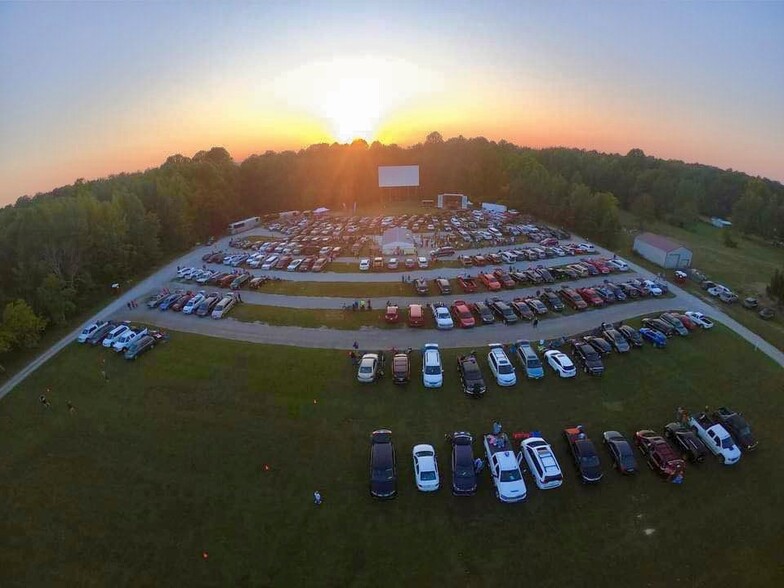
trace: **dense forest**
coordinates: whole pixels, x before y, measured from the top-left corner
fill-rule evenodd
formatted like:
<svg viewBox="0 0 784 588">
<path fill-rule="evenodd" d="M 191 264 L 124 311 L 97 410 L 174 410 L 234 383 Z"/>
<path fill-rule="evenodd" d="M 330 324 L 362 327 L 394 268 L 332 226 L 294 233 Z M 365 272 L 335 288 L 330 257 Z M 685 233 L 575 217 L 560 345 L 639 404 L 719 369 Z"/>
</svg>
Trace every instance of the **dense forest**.
<svg viewBox="0 0 784 588">
<path fill-rule="evenodd" d="M 707 166 L 652 158 L 637 148 L 624 155 L 560 148 L 537 150 L 479 138 L 444 138 L 434 131 L 421 143 L 408 148 L 357 141 L 351 144 L 314 145 L 299 151 L 267 152 L 249 157 L 238 166 L 223 147 L 188 156 L 172 155 L 158 168 L 91 181 L 81 180 L 48 193 L 20 199 L 0 211 L 0 354 L 10 349 L 34 345 L 45 325 L 62 325 L 83 306 L 105 295 L 111 282 L 125 282 L 154 266 L 160 259 L 175 254 L 212 235 L 221 234 L 229 222 L 252 215 L 323 206 L 338 209 L 390 197 L 377 187 L 377 165 L 419 164 L 422 178 L 417 198 L 431 198 L 441 192 L 465 192 L 474 202 L 498 201 L 613 247 L 620 228 L 618 208 L 629 209 L 643 221 L 656 218 L 686 227 L 700 215 L 731 217 L 738 231 L 777 241 L 784 237 L 784 187 L 780 183 Z"/>
</svg>

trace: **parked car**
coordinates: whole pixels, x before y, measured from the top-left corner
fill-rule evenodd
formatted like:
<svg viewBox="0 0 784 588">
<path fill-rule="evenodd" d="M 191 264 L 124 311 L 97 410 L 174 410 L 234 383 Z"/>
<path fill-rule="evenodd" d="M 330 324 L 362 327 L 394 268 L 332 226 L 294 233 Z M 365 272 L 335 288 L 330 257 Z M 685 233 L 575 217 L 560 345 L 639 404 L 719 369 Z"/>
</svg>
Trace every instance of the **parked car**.
<svg viewBox="0 0 784 588">
<path fill-rule="evenodd" d="M 735 441 L 743 450 L 750 451 L 756 449 L 758 442 L 753 434 L 749 425 L 742 415 L 726 407 L 721 407 L 712 413 L 713 420 L 722 425 L 731 435 Z"/>
<path fill-rule="evenodd" d="M 410 380 L 410 366 L 409 355 L 406 353 L 396 353 L 392 359 L 392 380 L 394 384 L 407 384 Z"/>
<path fill-rule="evenodd" d="M 774 318 L 775 316 L 775 312 L 772 308 L 768 307 L 765 307 L 760 310 L 758 314 L 763 320 L 770 320 Z"/>
<path fill-rule="evenodd" d="M 561 300 L 556 293 L 549 288 L 545 288 L 540 298 L 546 304 L 555 312 L 560 312 L 564 310 L 564 304 Z"/>
<path fill-rule="evenodd" d="M 440 486 L 440 479 L 435 451 L 432 445 L 424 444 L 419 444 L 414 446 L 412 451 L 415 482 L 418 490 L 425 492 L 437 491 Z"/>
<path fill-rule="evenodd" d="M 603 442 L 610 452 L 613 462 L 614 467 L 622 474 L 632 474 L 637 472 L 637 465 L 631 445 L 622 434 L 616 431 L 607 431 L 603 433 Z"/>
<path fill-rule="evenodd" d="M 214 308 L 222 298 L 219 293 L 214 293 L 207 296 L 200 304 L 195 314 L 199 317 L 204 317 L 210 315 Z"/>
<path fill-rule="evenodd" d="M 420 327 L 424 325 L 424 316 L 423 307 L 418 304 L 411 304 L 408 308 L 408 325 L 411 327 Z"/>
<path fill-rule="evenodd" d="M 365 353 L 362 357 L 359 364 L 357 375 L 357 380 L 362 383 L 371 383 L 376 381 L 380 375 L 382 359 L 379 353 Z"/>
<path fill-rule="evenodd" d="M 576 376 L 576 369 L 570 358 L 565 354 L 557 350 L 547 350 L 544 354 L 546 360 L 554 371 L 562 378 L 572 378 Z"/>
<path fill-rule="evenodd" d="M 564 429 L 564 435 L 569 447 L 572 457 L 584 483 L 596 483 L 600 481 L 603 475 L 601 469 L 600 460 L 593 443 L 585 432 L 583 427 L 579 425 L 575 427 Z"/>
<path fill-rule="evenodd" d="M 429 288 L 426 280 L 422 278 L 414 279 L 414 287 L 417 294 L 421 295 L 425 295 L 429 294 Z"/>
<path fill-rule="evenodd" d="M 672 337 L 676 332 L 673 326 L 665 321 L 655 318 L 645 318 L 641 320 L 643 326 L 654 330 L 658 331 L 663 334 L 667 337 Z"/>
<path fill-rule="evenodd" d="M 590 375 L 594 375 L 601 376 L 605 369 L 599 354 L 589 343 L 577 340 L 571 341 L 572 355 L 576 362 L 581 365 L 584 372 Z"/>
<path fill-rule="evenodd" d="M 457 369 L 463 392 L 473 397 L 478 398 L 482 397 L 486 391 L 486 386 L 475 353 L 465 355 L 459 355 L 457 358 Z"/>
<path fill-rule="evenodd" d="M 508 272 L 499 268 L 494 270 L 493 274 L 498 282 L 502 287 L 507 288 L 515 288 L 516 283 L 514 279 L 510 276 Z"/>
<path fill-rule="evenodd" d="M 112 347 L 115 342 L 122 336 L 126 333 L 131 330 L 128 324 L 123 323 L 117 326 L 110 331 L 104 338 L 102 342 L 102 347 L 108 348 Z"/>
<path fill-rule="evenodd" d="M 651 470 L 657 473 L 668 477 L 683 476 L 685 469 L 685 462 L 671 446 L 667 442 L 665 439 L 653 430 L 640 430 L 635 433 L 635 443 L 645 458 Z"/>
<path fill-rule="evenodd" d="M 232 295 L 227 294 L 222 298 L 214 308 L 210 316 L 214 319 L 220 319 L 226 316 L 236 303 L 236 298 Z"/>
<path fill-rule="evenodd" d="M 518 502 L 524 500 L 528 494 L 519 465 L 522 456 L 516 456 L 506 433 L 500 434 L 486 434 L 483 438 L 483 442 L 491 477 L 496 489 L 496 497 L 503 502 Z"/>
<path fill-rule="evenodd" d="M 103 340 L 117 325 L 116 322 L 104 322 L 99 326 L 87 337 L 86 342 L 94 346 L 100 344 Z"/>
<path fill-rule="evenodd" d="M 461 300 L 456 300 L 451 307 L 452 316 L 459 327 L 464 328 L 471 328 L 475 326 L 476 322 L 466 302 Z"/>
<path fill-rule="evenodd" d="M 665 426 L 663 433 L 665 438 L 672 442 L 691 462 L 701 462 L 709 452 L 707 448 L 700 438 L 696 435 L 695 431 L 685 424 L 678 422 L 671 422 Z"/>
<path fill-rule="evenodd" d="M 660 315 L 659 319 L 669 324 L 679 336 L 688 336 L 688 330 L 680 320 L 674 314 L 670 313 L 664 313 Z"/>
<path fill-rule="evenodd" d="M 599 296 L 595 290 L 591 288 L 578 288 L 576 291 L 583 299 L 587 304 L 593 307 L 603 307 L 605 303 L 603 299 Z"/>
<path fill-rule="evenodd" d="M 421 256 L 417 258 L 417 264 L 420 269 L 426 269 L 429 267 L 429 263 L 426 257 Z"/>
<path fill-rule="evenodd" d="M 462 290 L 466 293 L 471 293 L 476 292 L 478 287 L 475 279 L 470 277 L 458 277 L 457 280 Z"/>
<path fill-rule="evenodd" d="M 494 323 L 495 319 L 493 311 L 489 305 L 485 302 L 480 302 L 470 305 L 475 314 L 479 317 L 480 321 L 484 324 L 490 324 Z"/>
<path fill-rule="evenodd" d="M 527 297 L 523 299 L 523 300 L 533 312 L 537 315 L 545 315 L 548 313 L 548 309 L 542 301 L 537 298 L 533 297 Z"/>
<path fill-rule="evenodd" d="M 392 437 L 392 431 L 384 429 L 372 432 L 371 437 L 370 464 L 370 493 L 373 498 L 388 499 L 394 498 L 397 492 L 396 483 L 397 478 L 395 452 Z"/>
<path fill-rule="evenodd" d="M 515 347 L 518 358 L 522 365 L 528 379 L 539 379 L 544 377 L 544 371 L 541 360 L 531 345 L 529 341 L 525 340 L 517 340 Z"/>
<path fill-rule="evenodd" d="M 561 295 L 565 302 L 575 310 L 585 310 L 588 306 L 586 302 L 574 289 L 563 286 L 560 291 Z"/>
<path fill-rule="evenodd" d="M 552 448 L 542 437 L 536 434 L 532 434 L 521 441 L 521 452 L 526 462 L 528 469 L 538 488 L 544 490 L 560 487 L 563 482 L 563 474 Z"/>
<path fill-rule="evenodd" d="M 124 354 L 124 358 L 127 360 L 136 360 L 139 356 L 153 348 L 157 342 L 156 338 L 148 334 L 146 334 L 129 345 Z"/>
<path fill-rule="evenodd" d="M 430 305 L 435 323 L 437 329 L 447 330 L 454 328 L 454 323 L 451 317 L 448 307 L 442 303 L 434 303 Z"/>
<path fill-rule="evenodd" d="M 451 435 L 452 455 L 452 493 L 457 496 L 467 496 L 475 494 L 477 487 L 477 476 L 475 471 L 473 450 L 472 449 L 473 438 L 470 433 L 464 432 L 456 432 Z"/>
<path fill-rule="evenodd" d="M 422 353 L 423 361 L 422 373 L 423 375 L 423 383 L 426 388 L 440 388 L 443 383 L 443 368 L 438 344 L 424 344 Z"/>
<path fill-rule="evenodd" d="M 609 327 L 604 329 L 603 330 L 603 336 L 612 347 L 619 353 L 625 353 L 629 352 L 631 348 L 629 343 L 623 335 L 616 329 Z"/>
<path fill-rule="evenodd" d="M 495 297 L 491 299 L 486 299 L 485 302 L 493 311 L 495 315 L 507 325 L 516 323 L 518 319 L 512 308 L 500 298 Z"/>
<path fill-rule="evenodd" d="M 204 301 L 206 297 L 204 293 L 200 292 L 191 298 L 183 307 L 182 312 L 187 315 L 195 312 L 198 308 L 200 304 Z"/>
<path fill-rule="evenodd" d="M 702 328 L 705 329 L 709 329 L 713 328 L 714 324 L 707 316 L 700 312 L 694 311 L 686 311 L 685 314 Z"/>
<path fill-rule="evenodd" d="M 451 286 L 448 280 L 444 278 L 436 278 L 434 281 L 436 286 L 438 290 L 441 294 L 446 295 L 451 294 L 452 290 L 451 291 Z"/>
<path fill-rule="evenodd" d="M 490 369 L 495 378 L 498 385 L 504 387 L 516 385 L 516 376 L 515 369 L 505 352 L 501 344 L 489 344 L 490 350 L 487 357 Z"/>
<path fill-rule="evenodd" d="M 643 327 L 638 330 L 641 337 L 645 340 L 650 342 L 654 347 L 659 348 L 665 348 L 667 344 L 667 337 L 662 333 L 656 330 L 647 327 Z"/>
<path fill-rule="evenodd" d="M 643 339 L 639 332 L 631 326 L 627 325 L 620 325 L 617 330 L 625 338 L 632 347 L 641 348 L 643 347 Z"/>
<path fill-rule="evenodd" d="M 586 343 L 590 344 L 599 354 L 604 355 L 608 355 L 612 353 L 612 346 L 604 339 L 599 337 L 593 336 L 586 336 L 582 338 Z"/>
<path fill-rule="evenodd" d="M 741 459 L 741 454 L 740 450 L 732 437 L 722 424 L 713 421 L 711 417 L 705 412 L 701 412 L 696 415 L 689 418 L 689 424 L 703 441 L 711 452 L 715 454 L 726 465 L 731 465 L 736 463 Z"/>
<path fill-rule="evenodd" d="M 139 340 L 148 334 L 148 330 L 145 328 L 141 329 L 129 329 L 123 332 L 120 336 L 116 337 L 111 346 L 111 347 L 115 352 L 120 353 L 124 351 L 137 341 Z"/>
<path fill-rule="evenodd" d="M 399 323 L 400 317 L 399 307 L 396 305 L 388 305 L 386 309 L 384 316 L 384 321 L 390 324 Z"/>
<path fill-rule="evenodd" d="M 492 292 L 499 291 L 502 289 L 502 285 L 495 276 L 494 274 L 486 272 L 479 273 L 479 279 L 486 289 Z"/>
</svg>

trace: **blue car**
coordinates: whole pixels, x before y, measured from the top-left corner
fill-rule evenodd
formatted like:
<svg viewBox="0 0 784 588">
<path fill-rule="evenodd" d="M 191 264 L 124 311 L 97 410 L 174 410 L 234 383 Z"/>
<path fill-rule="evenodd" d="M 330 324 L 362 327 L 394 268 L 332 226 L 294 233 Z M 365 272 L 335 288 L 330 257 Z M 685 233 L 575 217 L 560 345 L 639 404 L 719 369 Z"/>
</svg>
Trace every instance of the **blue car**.
<svg viewBox="0 0 784 588">
<path fill-rule="evenodd" d="M 513 350 L 517 355 L 523 367 L 527 377 L 531 379 L 539 379 L 544 377 L 544 371 L 542 363 L 539 357 L 534 350 L 529 341 L 525 340 L 518 340 Z"/>
<path fill-rule="evenodd" d="M 183 295 L 182 291 L 171 295 L 166 298 L 160 303 L 159 308 L 162 312 L 168 310 L 171 305 Z"/>
<path fill-rule="evenodd" d="M 639 329 L 640 335 L 646 340 L 650 342 L 657 348 L 662 348 L 666 347 L 667 341 L 667 337 L 662 333 L 658 331 L 645 327 Z"/>
</svg>

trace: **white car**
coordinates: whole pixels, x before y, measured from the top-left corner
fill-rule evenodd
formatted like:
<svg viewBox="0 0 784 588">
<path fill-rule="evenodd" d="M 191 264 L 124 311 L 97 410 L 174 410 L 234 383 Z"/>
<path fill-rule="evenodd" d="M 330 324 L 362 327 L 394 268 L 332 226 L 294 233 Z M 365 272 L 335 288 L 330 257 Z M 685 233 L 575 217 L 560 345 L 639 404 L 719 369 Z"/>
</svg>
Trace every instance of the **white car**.
<svg viewBox="0 0 784 588">
<path fill-rule="evenodd" d="M 261 267 L 264 271 L 272 269 L 279 259 L 279 255 L 273 254 L 265 260 Z"/>
<path fill-rule="evenodd" d="M 491 344 L 488 356 L 488 361 L 491 371 L 495 377 L 498 385 L 506 387 L 516 385 L 516 377 L 515 368 L 504 351 L 501 344 Z"/>
<path fill-rule="evenodd" d="M 376 379 L 379 366 L 379 356 L 375 353 L 365 353 L 360 361 L 357 376 L 358 381 L 364 383 L 373 383 Z"/>
<path fill-rule="evenodd" d="M 656 283 L 651 280 L 643 280 L 643 284 L 650 292 L 653 296 L 657 297 L 662 295 L 663 291 Z"/>
<path fill-rule="evenodd" d="M 440 388 L 443 384 L 443 369 L 438 345 L 430 343 L 424 345 L 423 352 L 423 365 L 422 369 L 423 379 L 423 383 L 426 388 Z"/>
<path fill-rule="evenodd" d="M 429 267 L 429 263 L 426 257 L 421 256 L 417 258 L 418 267 L 421 269 L 425 269 Z"/>
<path fill-rule="evenodd" d="M 587 253 L 594 253 L 597 251 L 596 250 L 595 246 L 589 243 L 580 243 L 578 246 L 581 250 Z"/>
<path fill-rule="evenodd" d="M 703 329 L 708 329 L 713 328 L 714 324 L 711 320 L 706 317 L 703 313 L 695 311 L 688 311 L 684 313 L 688 317 Z"/>
<path fill-rule="evenodd" d="M 111 330 L 107 336 L 103 339 L 102 343 L 103 347 L 108 348 L 112 347 L 115 341 L 121 336 L 131 329 L 128 326 L 123 324 L 118 326 Z"/>
<path fill-rule="evenodd" d="M 291 261 L 287 268 L 287 271 L 296 271 L 301 264 L 302 264 L 303 260 L 302 258 L 298 258 Z"/>
<path fill-rule="evenodd" d="M 196 296 L 192 297 L 184 306 L 182 310 L 182 314 L 191 314 L 196 311 L 198 307 L 205 298 L 205 294 L 203 292 L 199 292 Z"/>
<path fill-rule="evenodd" d="M 362 271 L 368 271 L 370 268 L 370 259 L 365 258 L 361 258 L 359 262 L 359 270 Z"/>
<path fill-rule="evenodd" d="M 708 289 L 707 292 L 713 296 L 718 296 L 721 294 L 732 294 L 731 290 L 725 286 L 718 284 L 717 285 Z"/>
<path fill-rule="evenodd" d="M 419 490 L 425 492 L 430 492 L 438 490 L 440 485 L 440 480 L 436 456 L 433 446 L 426 444 L 420 444 L 413 447 L 413 458 L 415 478 L 416 485 Z"/>
<path fill-rule="evenodd" d="M 78 334 L 77 341 L 80 343 L 85 343 L 89 337 L 90 337 L 100 328 L 106 325 L 106 321 L 98 321 L 92 324 L 85 326 L 79 335 Z"/>
<path fill-rule="evenodd" d="M 215 307 L 210 316 L 214 319 L 220 319 L 224 317 L 236 303 L 236 298 L 232 295 L 226 295 Z"/>
<path fill-rule="evenodd" d="M 484 435 L 484 446 L 489 468 L 496 490 L 496 495 L 502 502 L 509 503 L 524 501 L 527 495 L 527 489 L 520 468 L 520 463 L 522 456 L 515 454 L 511 447 L 511 442 L 506 439 L 504 447 L 500 448 L 493 446 L 490 442 L 491 435 Z"/>
<path fill-rule="evenodd" d="M 630 268 L 627 263 L 620 259 L 612 259 L 607 262 L 610 265 L 614 267 L 619 271 L 624 272 L 630 271 Z"/>
<path fill-rule="evenodd" d="M 570 358 L 559 350 L 549 350 L 544 353 L 544 355 L 547 361 L 554 371 L 562 378 L 571 378 L 576 376 L 576 370 L 574 364 Z"/>
<path fill-rule="evenodd" d="M 111 348 L 116 352 L 119 353 L 127 349 L 131 345 L 149 333 L 146 328 L 135 331 L 130 329 L 116 339 Z"/>
<path fill-rule="evenodd" d="M 395 270 L 398 269 L 398 262 L 397 258 L 390 258 L 387 263 L 387 268 L 391 270 Z"/>
<path fill-rule="evenodd" d="M 431 306 L 434 319 L 436 324 L 436 328 L 444 330 L 452 329 L 454 326 L 453 320 L 447 306 L 442 303 L 433 303 Z"/>
<path fill-rule="evenodd" d="M 521 452 L 528 466 L 529 472 L 533 478 L 538 488 L 543 490 L 556 488 L 562 485 L 563 481 L 563 475 L 559 464 L 551 447 L 542 437 L 536 436 L 531 436 L 521 442 Z"/>
</svg>

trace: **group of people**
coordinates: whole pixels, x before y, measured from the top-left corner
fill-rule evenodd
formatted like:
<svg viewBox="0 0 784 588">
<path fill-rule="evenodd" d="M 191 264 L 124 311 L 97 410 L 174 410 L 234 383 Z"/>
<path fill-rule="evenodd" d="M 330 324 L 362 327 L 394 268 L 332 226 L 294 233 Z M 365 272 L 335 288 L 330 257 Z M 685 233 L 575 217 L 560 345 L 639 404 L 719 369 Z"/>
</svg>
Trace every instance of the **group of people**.
<svg viewBox="0 0 784 588">
<path fill-rule="evenodd" d="M 344 305 L 344 309 L 347 310 L 358 311 L 356 310 L 365 311 L 365 310 L 372 311 L 372 304 L 370 299 L 365 300 L 363 299 L 359 299 L 348 305 Z"/>
</svg>

